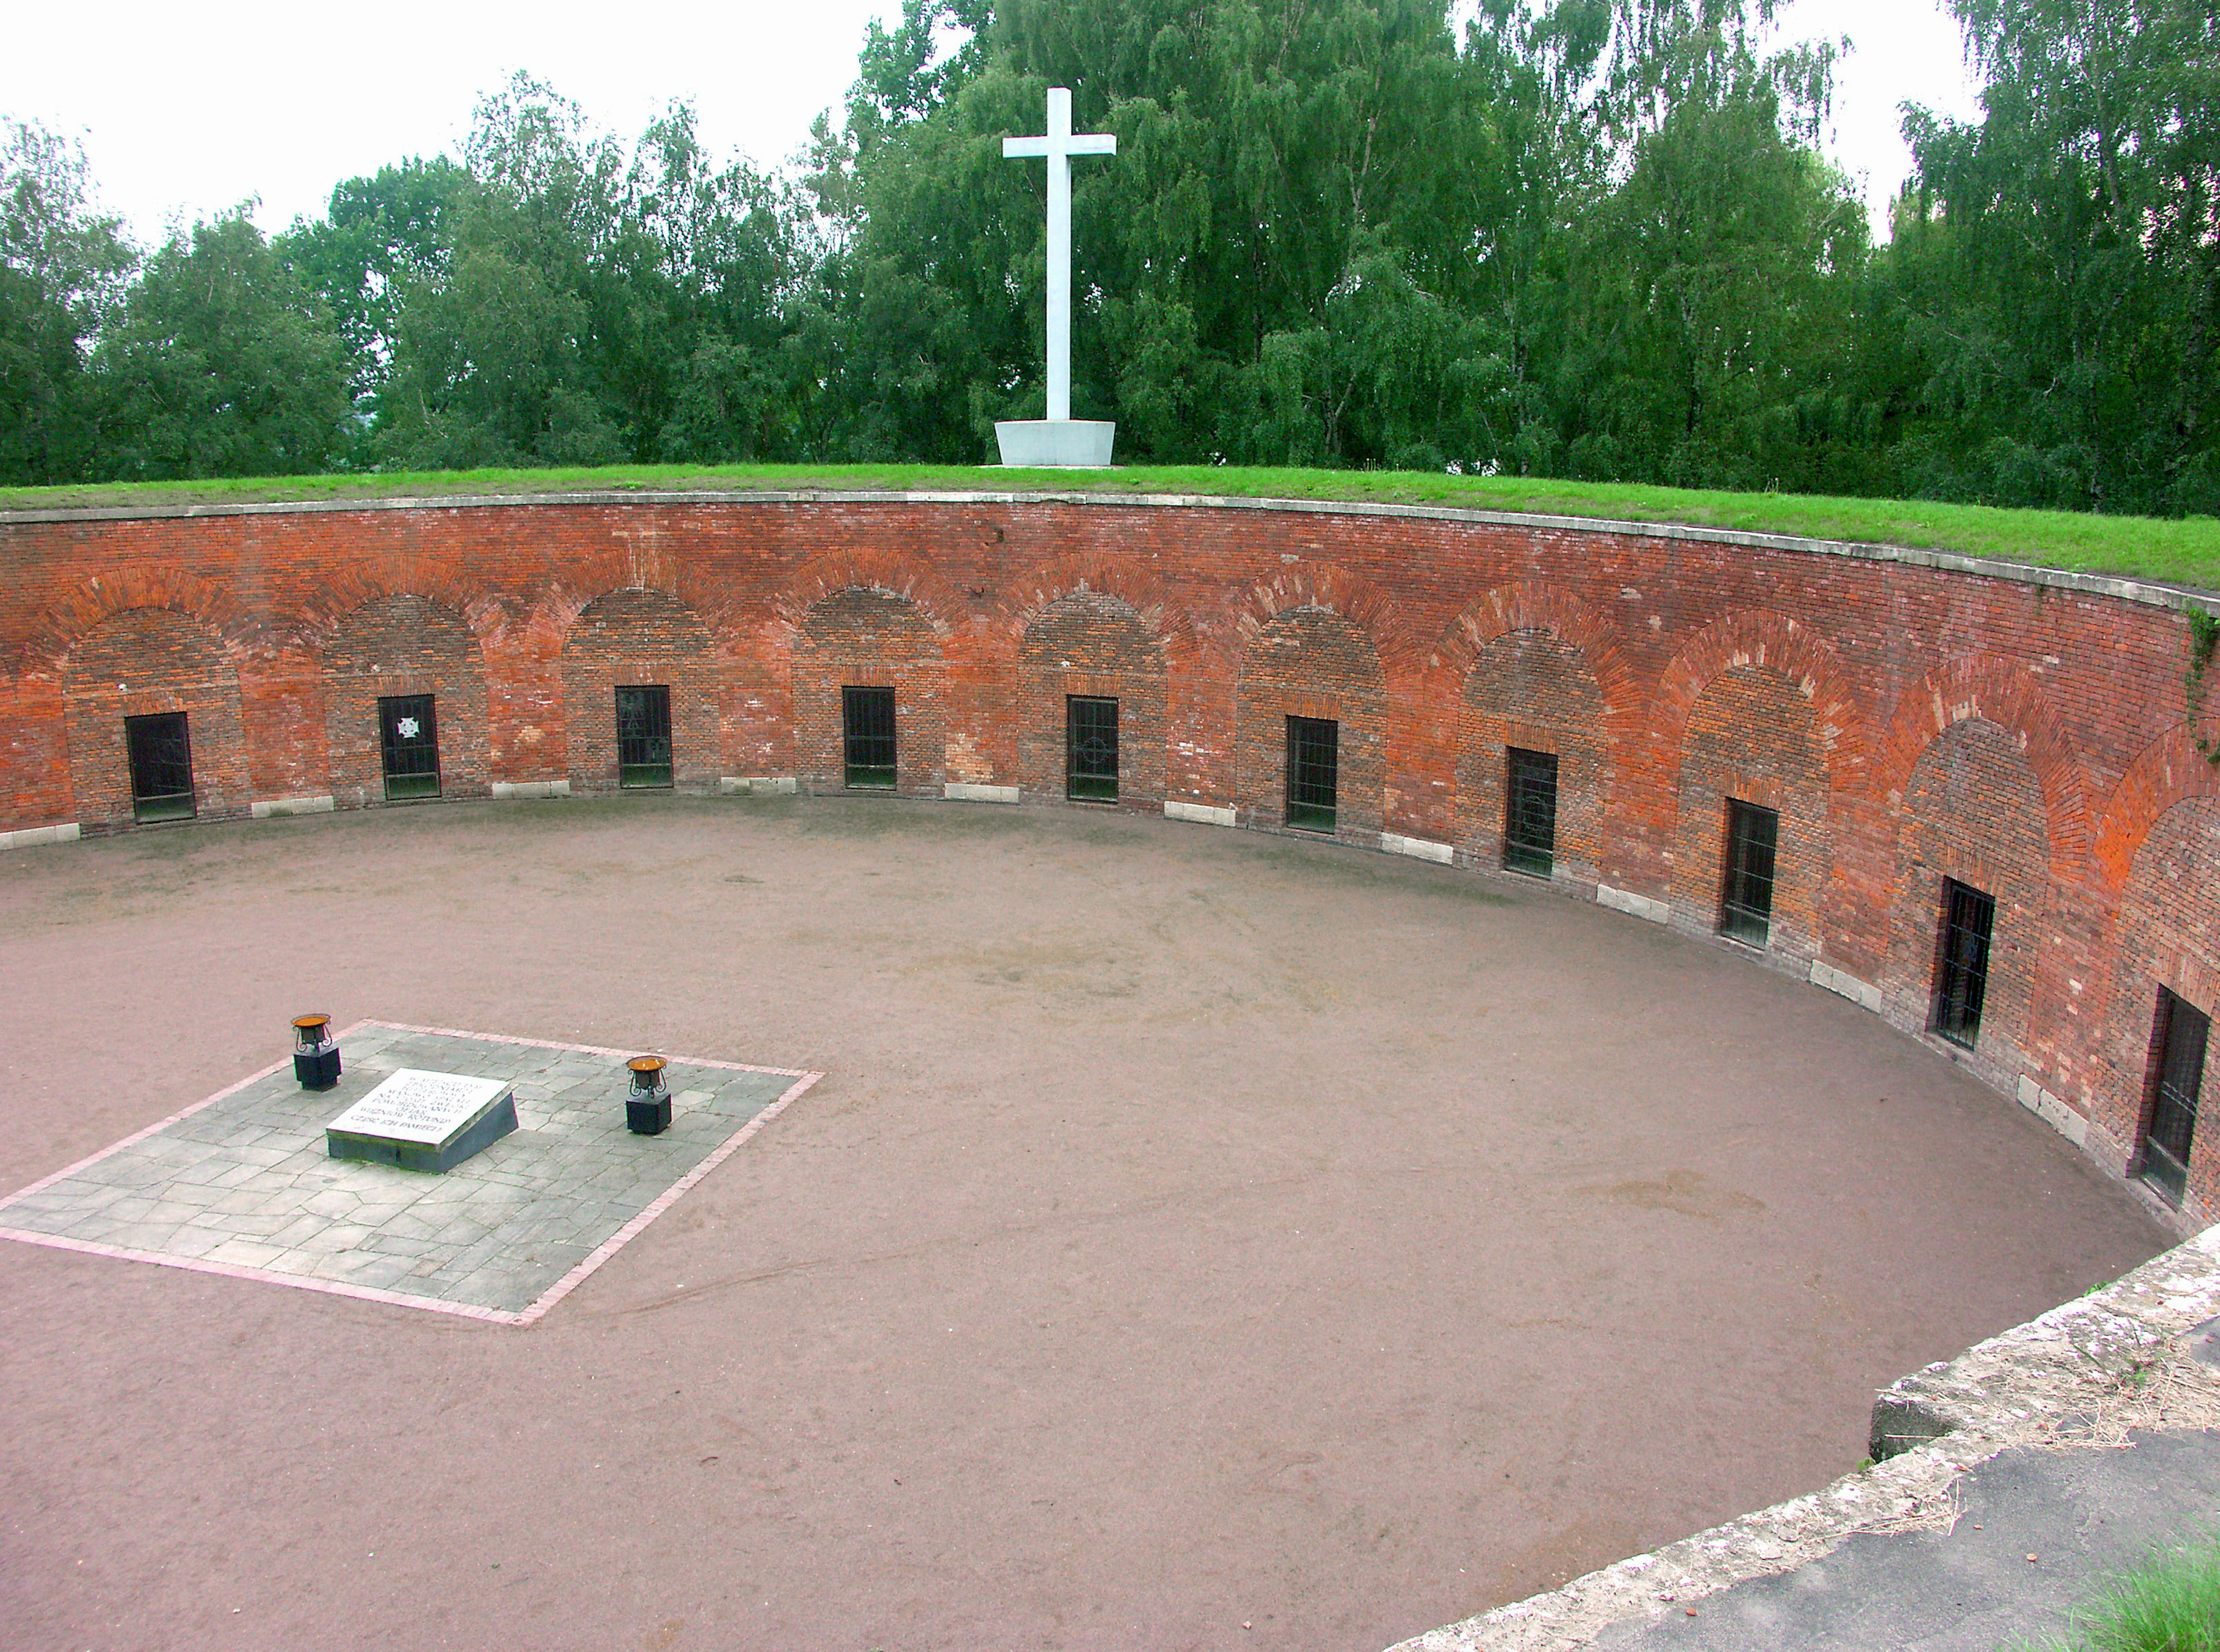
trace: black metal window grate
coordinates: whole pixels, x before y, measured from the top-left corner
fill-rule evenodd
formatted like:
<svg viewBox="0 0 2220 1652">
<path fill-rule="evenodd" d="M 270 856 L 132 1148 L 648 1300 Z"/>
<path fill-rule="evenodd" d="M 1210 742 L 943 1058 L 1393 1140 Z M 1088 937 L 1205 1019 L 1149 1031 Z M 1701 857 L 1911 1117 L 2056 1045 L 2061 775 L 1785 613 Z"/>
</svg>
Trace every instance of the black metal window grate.
<svg viewBox="0 0 2220 1652">
<path fill-rule="evenodd" d="M 127 717 L 125 722 L 127 751 L 133 795 L 134 821 L 149 822 L 193 818 L 196 807 L 187 714 L 182 712 Z"/>
<path fill-rule="evenodd" d="M 1722 935 L 1761 949 L 1768 945 L 1774 894 L 1779 821 L 1777 811 L 1732 799 L 1728 803 L 1725 866 L 1719 926 Z"/>
<path fill-rule="evenodd" d="M 440 788 L 434 696 L 421 695 L 381 697 L 377 701 L 385 798 L 390 801 L 439 797 Z"/>
<path fill-rule="evenodd" d="M 1287 719 L 1287 826 L 1300 829 L 1328 832 L 1335 831 L 1338 801 L 1338 724 L 1337 720 L 1291 716 Z"/>
<path fill-rule="evenodd" d="M 2197 1108 L 2210 1032 L 2210 1018 L 2171 992 L 2161 988 L 2158 1020 L 2159 1057 L 2151 1119 L 2144 1146 L 2141 1174 L 2177 1206 L 2185 1197 Z"/>
<path fill-rule="evenodd" d="M 1068 695 L 1067 739 L 1067 797 L 1077 801 L 1115 801 L 1119 794 L 1119 701 L 1113 698 Z"/>
<path fill-rule="evenodd" d="M 1994 901 L 1992 896 L 1952 880 L 1944 880 L 1943 920 L 1937 982 L 1935 1032 L 1945 1039 L 1971 1049 L 1977 1039 L 1984 1000 L 1994 915 Z"/>
<path fill-rule="evenodd" d="M 1543 878 L 1552 876 L 1559 759 L 1556 755 L 1512 748 L 1508 749 L 1504 861 L 1506 870 Z"/>
<path fill-rule="evenodd" d="M 669 687 L 660 685 L 618 687 L 614 691 L 620 788 L 627 789 L 668 789 L 674 783 Z"/>
<path fill-rule="evenodd" d="M 843 726 L 845 756 L 845 784 L 851 789 L 894 789 L 897 780 L 897 754 L 895 690 L 889 687 L 848 687 L 843 689 Z"/>
</svg>

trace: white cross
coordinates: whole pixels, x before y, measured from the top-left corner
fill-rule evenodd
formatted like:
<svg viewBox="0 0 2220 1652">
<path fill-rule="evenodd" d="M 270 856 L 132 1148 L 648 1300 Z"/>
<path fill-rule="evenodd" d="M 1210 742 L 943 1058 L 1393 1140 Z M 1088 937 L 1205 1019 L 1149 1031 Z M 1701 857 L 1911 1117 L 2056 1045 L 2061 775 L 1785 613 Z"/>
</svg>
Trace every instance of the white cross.
<svg viewBox="0 0 2220 1652">
<path fill-rule="evenodd" d="M 1047 93 L 1046 135 L 1029 138 L 1006 137 L 1003 141 L 1004 158 L 1045 158 L 1048 161 L 1046 277 L 1046 418 L 1054 422 L 1070 419 L 1070 156 L 1116 153 L 1115 134 L 1073 134 L 1069 88 L 1050 88 Z"/>
</svg>

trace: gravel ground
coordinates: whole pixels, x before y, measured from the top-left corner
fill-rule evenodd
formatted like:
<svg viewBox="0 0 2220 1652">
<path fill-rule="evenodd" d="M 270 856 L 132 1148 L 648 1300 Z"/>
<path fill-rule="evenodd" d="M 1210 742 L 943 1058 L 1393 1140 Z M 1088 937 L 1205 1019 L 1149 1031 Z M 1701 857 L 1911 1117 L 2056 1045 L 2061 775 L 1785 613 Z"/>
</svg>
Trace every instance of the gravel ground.
<svg viewBox="0 0 2220 1652">
<path fill-rule="evenodd" d="M 632 797 L 176 828 L 0 856 L 0 1188 L 25 1184 L 276 1059 L 299 1010 L 802 1068 L 829 1076 L 533 1328 L 522 1330 L 22 1244 L 0 1244 L 0 1606 L 10 1649 L 1376 1648 L 1824 1482 L 1861 1456 L 1873 1388 L 2117 1275 L 2167 1243 L 2142 1208 L 2036 1119 L 1842 1000 L 1714 949 L 1525 884 L 1324 845 L 1101 813 L 835 799 L 744 801 Z"/>
</svg>

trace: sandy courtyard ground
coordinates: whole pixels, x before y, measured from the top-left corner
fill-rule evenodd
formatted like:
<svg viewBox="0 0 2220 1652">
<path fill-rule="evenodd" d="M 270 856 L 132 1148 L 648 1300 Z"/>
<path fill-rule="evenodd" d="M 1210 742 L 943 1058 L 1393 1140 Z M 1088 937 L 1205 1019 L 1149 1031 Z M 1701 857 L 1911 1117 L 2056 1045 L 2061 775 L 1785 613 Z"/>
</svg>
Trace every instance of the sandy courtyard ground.
<svg viewBox="0 0 2220 1652">
<path fill-rule="evenodd" d="M 2167 1243 L 2155 1222 L 2038 1120 L 1836 997 L 1623 916 L 1497 879 L 1329 846 L 1089 812 L 851 800 L 471 805 L 175 830 L 0 856 L 0 1192 L 16 1189 L 276 1060 L 300 1010 L 802 1069 L 828 1075 L 537 1325 L 526 1330 L 113 1259 L 0 1243 L 0 1643 L 65 1649 L 1374 1649 L 1823 1482 L 1858 1460 L 1873 1388 L 2119 1274 Z"/>
</svg>

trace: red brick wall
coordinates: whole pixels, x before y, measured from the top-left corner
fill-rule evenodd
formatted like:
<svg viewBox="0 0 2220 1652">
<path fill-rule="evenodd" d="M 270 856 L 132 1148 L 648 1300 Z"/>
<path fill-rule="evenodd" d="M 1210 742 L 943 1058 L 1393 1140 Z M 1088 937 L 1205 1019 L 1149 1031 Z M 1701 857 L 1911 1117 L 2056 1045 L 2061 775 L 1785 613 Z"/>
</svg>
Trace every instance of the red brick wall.
<svg viewBox="0 0 2220 1652">
<path fill-rule="evenodd" d="M 1375 842 L 1381 830 L 1386 767 L 1387 684 L 1374 640 L 1361 626 L 1322 608 L 1300 608 L 1280 612 L 1248 639 L 1240 658 L 1238 683 L 1234 803 L 1246 823 L 1269 828 L 1285 825 L 1289 717 L 1328 719 L 1338 723 L 1338 796 L 1334 836 L 1345 841 Z"/>
<path fill-rule="evenodd" d="M 1013 720 L 1019 763 L 1014 780 L 1030 798 L 1063 798 L 1066 790 L 1067 700 L 1071 695 L 1107 696 L 1119 701 L 1119 805 L 1126 807 L 1160 807 L 1165 796 L 1165 738 L 1168 669 L 1162 640 L 1128 601 L 1106 593 L 1084 590 L 1057 597 L 1032 614 L 1018 640 Z"/>
<path fill-rule="evenodd" d="M 1500 866 L 1504 850 L 1509 750 L 1513 747 L 1555 755 L 1559 765 L 1553 877 L 1592 886 L 1601 878 L 1603 822 L 1612 778 L 1606 697 L 1580 649 L 1550 629 L 1535 627 L 1509 633 L 1482 645 L 1464 676 L 1459 717 L 1456 838 L 1458 846 L 1482 866 Z"/>
<path fill-rule="evenodd" d="M 903 791 L 928 795 L 957 781 L 1061 796 L 1063 696 L 1099 691 L 1120 699 L 1126 806 L 1175 798 L 1280 823 L 1287 714 L 1331 716 L 1343 726 L 1340 837 L 1369 845 L 1382 832 L 1448 845 L 1483 871 L 1500 862 L 1505 747 L 1518 744 L 1560 756 L 1559 881 L 1665 902 L 1676 926 L 1706 936 L 1716 926 L 1725 798 L 1765 802 L 1784 817 L 1772 962 L 1849 977 L 1911 1036 L 1925 1038 L 1942 878 L 1955 875 L 1998 897 L 1996 961 L 1974 1069 L 2009 1093 L 2048 1092 L 2086 1122 L 2092 1152 L 2121 1170 L 2136 1153 L 2158 988 L 2220 1011 L 2220 772 L 2195 751 L 2184 682 L 2189 628 L 2177 606 L 2064 577 L 2016 577 L 1710 534 L 1494 523 L 1448 513 L 1044 501 L 598 497 L 493 505 L 0 518 L 0 832 L 78 821 L 89 832 L 131 828 L 121 719 L 140 709 L 190 712 L 203 815 L 243 814 L 253 801 L 332 795 L 344 807 L 376 797 L 375 697 L 398 686 L 437 694 L 451 795 L 508 781 L 614 784 L 613 687 L 623 682 L 670 685 L 680 785 L 709 790 L 720 775 L 795 775 L 806 790 L 840 787 L 839 689 L 848 683 L 896 689 Z M 2220 1218 L 2220 1051 L 2214 1052 L 2185 1220 Z"/>
<path fill-rule="evenodd" d="M 604 594 L 582 609 L 567 630 L 561 654 L 566 760 L 573 794 L 614 791 L 620 786 L 614 693 L 618 687 L 662 686 L 669 690 L 673 783 L 677 789 L 698 792 L 714 789 L 726 768 L 722 740 L 726 694 L 714 638 L 692 609 L 679 598 L 658 589 L 627 589 Z"/>
<path fill-rule="evenodd" d="M 1696 699 L 1687 721 L 1678 785 L 1671 901 L 1676 926 L 1700 933 L 1716 928 L 1723 891 L 1727 807 L 1730 799 L 1773 809 L 1779 816 L 1769 951 L 1785 961 L 1808 963 L 1819 954 L 1818 908 L 1831 876 L 1832 843 L 1827 776 L 1811 708 L 1794 683 L 1778 670 L 1737 664 L 1713 678 Z"/>
<path fill-rule="evenodd" d="M 949 675 L 934 630 L 914 602 L 888 591 L 852 586 L 832 593 L 812 605 L 796 638 L 793 664 L 796 762 L 803 789 L 836 791 L 845 787 L 844 689 L 850 687 L 891 687 L 895 692 L 896 790 L 904 795 L 932 795 L 950 779 L 985 781 L 988 775 L 974 762 L 954 772 L 949 764 Z"/>
<path fill-rule="evenodd" d="M 203 818 L 246 814 L 251 801 L 248 745 L 244 737 L 240 682 L 221 640 L 184 615 L 166 609 L 132 608 L 109 616 L 91 628 L 72 651 L 64 681 L 68 780 L 78 822 L 86 831 L 130 826 L 134 808 L 125 739 L 125 719 L 145 714 L 184 712 L 193 768 L 196 811 Z"/>
<path fill-rule="evenodd" d="M 478 644 L 460 611 L 434 599 L 407 593 L 370 598 L 342 616 L 321 651 L 321 667 L 330 792 L 339 807 L 375 805 L 384 801 L 384 772 L 377 701 L 383 697 L 433 695 L 442 796 L 484 796 L 488 789 L 487 691 Z"/>
</svg>

